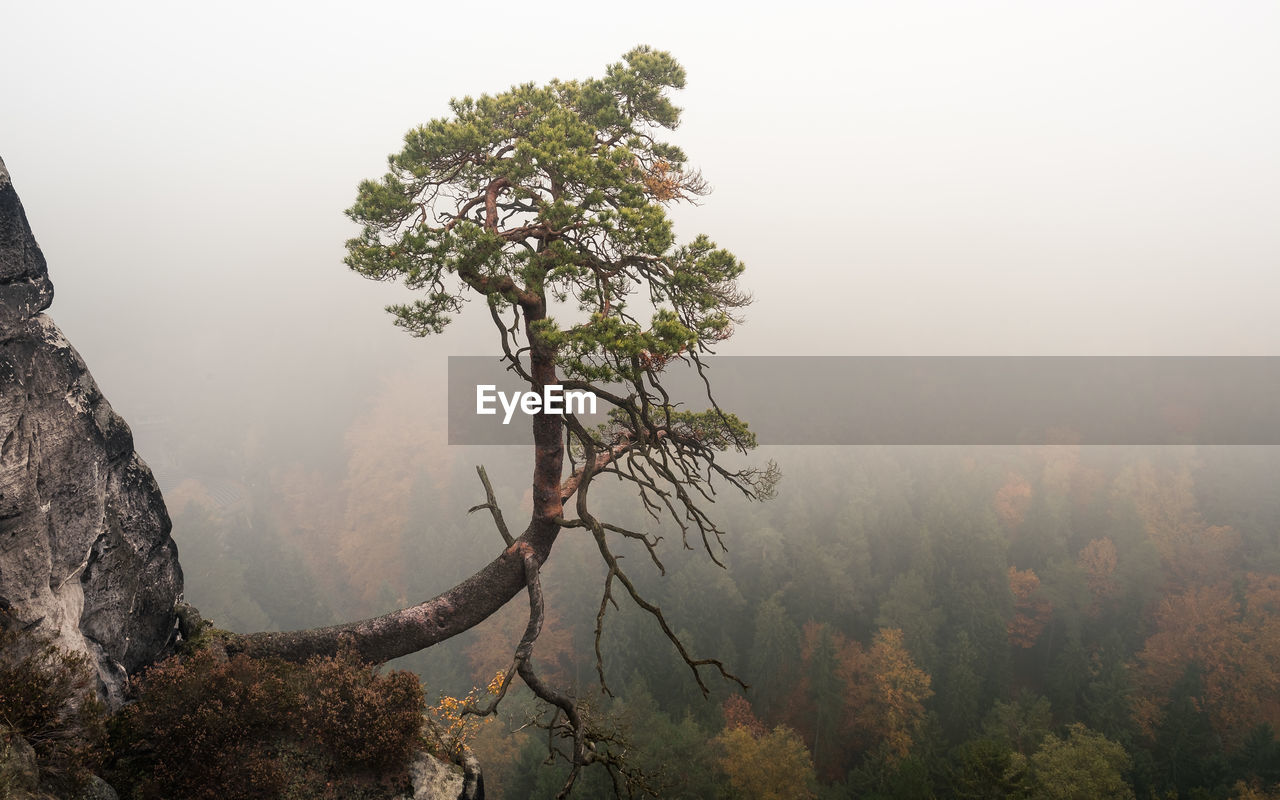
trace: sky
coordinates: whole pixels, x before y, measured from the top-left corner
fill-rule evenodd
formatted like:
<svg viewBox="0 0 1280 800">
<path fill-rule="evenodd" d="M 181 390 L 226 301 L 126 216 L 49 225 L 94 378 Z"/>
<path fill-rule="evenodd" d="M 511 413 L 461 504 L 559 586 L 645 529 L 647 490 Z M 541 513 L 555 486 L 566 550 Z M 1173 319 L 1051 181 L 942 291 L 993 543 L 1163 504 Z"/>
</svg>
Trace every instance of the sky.
<svg viewBox="0 0 1280 800">
<path fill-rule="evenodd" d="M 757 297 L 745 324 L 721 352 L 736 355 L 1280 355 L 1280 223 L 1280 5 L 1273 2 L 882 2 L 753 4 L 643 3 L 24 3 L 8 0 L 4 8 L 5 100 L 0 111 L 0 149 L 48 262 L 57 293 L 51 314 L 83 355 L 109 398 L 128 420 L 145 419 L 190 402 L 231 409 L 271 397 L 282 408 L 333 403 L 388 364 L 415 363 L 444 375 L 446 353 L 491 353 L 487 315 L 469 313 L 437 341 L 418 341 L 393 328 L 382 307 L 404 291 L 362 279 L 342 265 L 343 243 L 356 229 L 343 215 L 361 179 L 380 176 L 407 129 L 447 113 L 450 97 L 501 91 L 516 83 L 594 76 L 637 43 L 671 51 L 688 71 L 682 126 L 671 135 L 715 188 L 700 204 L 673 212 L 680 239 L 704 232 L 746 262 L 745 286 Z"/>
</svg>

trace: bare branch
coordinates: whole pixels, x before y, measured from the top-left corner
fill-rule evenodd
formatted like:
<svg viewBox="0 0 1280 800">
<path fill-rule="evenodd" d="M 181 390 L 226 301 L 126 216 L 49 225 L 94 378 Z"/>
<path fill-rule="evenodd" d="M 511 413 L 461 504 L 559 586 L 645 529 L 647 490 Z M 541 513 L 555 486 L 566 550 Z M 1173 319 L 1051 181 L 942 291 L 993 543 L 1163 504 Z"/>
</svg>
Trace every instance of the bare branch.
<svg viewBox="0 0 1280 800">
<path fill-rule="evenodd" d="M 604 619 L 606 614 L 608 605 L 612 604 L 616 610 L 618 605 L 612 596 L 612 582 L 615 574 L 611 568 L 605 581 L 600 607 L 596 617 L 596 625 L 594 633 L 594 646 L 597 670 L 602 692 L 613 697 L 612 691 L 608 687 L 604 669 L 601 645 Z"/>
<path fill-rule="evenodd" d="M 606 593 L 611 589 L 611 583 L 614 578 L 621 582 L 635 604 L 655 618 L 666 637 L 673 645 L 692 673 L 704 696 L 711 693 L 700 673 L 700 667 L 708 666 L 715 667 L 723 678 L 737 683 L 745 689 L 749 686 L 740 678 L 727 670 L 723 663 L 716 659 L 696 659 L 691 656 L 680 638 L 670 626 L 660 607 L 644 598 L 622 568 L 617 557 L 608 545 L 605 526 L 588 509 L 588 496 L 590 485 L 595 473 L 592 467 L 597 461 L 594 440 L 574 417 L 566 417 L 566 422 L 573 435 L 578 437 L 585 452 L 584 465 L 577 491 L 576 509 L 580 520 L 584 521 L 592 531 L 599 551 L 609 568 L 609 573 L 606 579 Z M 611 593 L 607 593 L 601 604 L 601 609 L 597 617 L 597 655 L 599 655 L 599 639 L 604 613 L 606 609 L 605 600 L 611 600 Z M 598 665 L 598 669 L 602 674 L 604 670 Z"/>
<path fill-rule="evenodd" d="M 478 465 L 476 469 L 486 493 L 486 503 L 474 506 L 468 510 L 469 514 L 481 509 L 489 509 L 499 533 L 507 546 L 513 545 L 515 541 L 507 527 L 500 509 L 497 503 L 496 497 L 486 471 L 483 465 Z"/>
</svg>

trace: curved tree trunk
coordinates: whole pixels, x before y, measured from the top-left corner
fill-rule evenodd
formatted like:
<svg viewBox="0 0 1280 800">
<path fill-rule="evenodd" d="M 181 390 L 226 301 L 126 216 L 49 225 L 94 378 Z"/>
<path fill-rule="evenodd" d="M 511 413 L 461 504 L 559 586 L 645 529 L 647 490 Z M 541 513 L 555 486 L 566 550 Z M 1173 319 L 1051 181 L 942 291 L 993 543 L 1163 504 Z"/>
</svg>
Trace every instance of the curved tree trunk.
<svg viewBox="0 0 1280 800">
<path fill-rule="evenodd" d="M 353 649 L 365 661 L 378 664 L 424 649 L 470 629 L 496 612 L 526 586 L 526 571 L 520 551 L 523 542 L 531 548 L 539 563 L 545 563 L 560 527 L 552 520 L 537 520 L 510 546 L 486 566 L 454 587 L 426 602 L 370 619 L 320 628 L 286 632 L 263 632 L 231 636 L 226 643 L 228 653 L 243 653 L 253 657 L 274 657 L 296 662 L 315 656 L 335 655 L 345 648 Z"/>
<path fill-rule="evenodd" d="M 526 586 L 526 569 L 522 552 L 528 549 L 539 566 L 545 562 L 559 533 L 564 500 L 578 487 L 573 478 L 561 485 L 564 453 L 563 421 L 558 415 L 536 414 L 532 422 L 535 453 L 533 476 L 534 515 L 525 531 L 492 562 L 456 586 L 426 602 L 366 620 L 321 628 L 287 632 L 263 632 L 230 636 L 226 643 L 227 652 L 259 657 L 274 657 L 296 662 L 316 656 L 330 656 L 350 648 L 365 661 L 378 664 L 422 650 L 472 628 L 496 612 Z M 535 341 L 531 350 L 531 373 L 534 391 L 541 391 L 543 386 L 557 383 L 553 350 Z M 529 323 L 545 318 L 545 303 L 540 300 L 523 305 Z"/>
</svg>

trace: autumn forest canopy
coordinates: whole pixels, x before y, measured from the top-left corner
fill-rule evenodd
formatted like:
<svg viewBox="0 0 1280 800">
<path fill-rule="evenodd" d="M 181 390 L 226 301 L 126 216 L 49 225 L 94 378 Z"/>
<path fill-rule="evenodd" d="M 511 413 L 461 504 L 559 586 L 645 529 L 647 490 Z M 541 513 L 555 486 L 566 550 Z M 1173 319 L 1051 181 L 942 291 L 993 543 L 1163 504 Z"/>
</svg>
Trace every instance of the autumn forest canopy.
<svg viewBox="0 0 1280 800">
<path fill-rule="evenodd" d="M 719 511 L 733 535 L 723 571 L 698 553 L 671 549 L 666 576 L 644 575 L 644 586 L 695 649 L 719 655 L 752 685 L 745 693 L 721 681 L 705 701 L 665 640 L 641 614 L 625 608 L 604 632 L 604 661 L 617 698 L 598 694 L 592 646 L 601 569 L 584 537 L 565 539 L 545 571 L 550 615 L 534 656 L 547 673 L 616 718 L 666 797 L 712 797 L 742 781 L 778 780 L 836 797 L 1073 797 L 1042 787 L 1048 779 L 1069 785 L 1111 763 L 1116 796 L 1259 797 L 1280 777 L 1280 692 L 1275 679 L 1280 663 L 1280 506 L 1272 491 L 1280 461 L 1269 448 L 1134 449 L 1052 446 L 1035 448 L 789 448 L 770 452 L 787 470 L 777 499 L 762 506 L 728 503 Z M 464 511 L 483 496 L 470 462 L 485 457 L 499 494 L 519 496 L 518 469 L 494 464 L 500 449 L 446 450 L 439 427 L 403 422 L 423 387 L 405 378 L 388 382 L 321 459 L 268 458 L 242 483 L 191 478 L 169 492 L 191 597 L 213 620 L 237 630 L 303 628 L 385 611 L 412 601 L 424 586 L 448 586 L 486 559 L 493 549 L 488 522 Z M 515 602 L 478 629 L 399 663 L 420 673 L 429 695 L 461 697 L 505 668 L 525 623 L 525 608 Z M 550 797 L 560 786 L 543 762 L 545 738 L 521 727 L 530 708 L 516 704 L 502 717 L 479 728 L 472 741 L 495 797 Z M 609 500 L 640 520 L 637 501 L 620 492 Z"/>
</svg>

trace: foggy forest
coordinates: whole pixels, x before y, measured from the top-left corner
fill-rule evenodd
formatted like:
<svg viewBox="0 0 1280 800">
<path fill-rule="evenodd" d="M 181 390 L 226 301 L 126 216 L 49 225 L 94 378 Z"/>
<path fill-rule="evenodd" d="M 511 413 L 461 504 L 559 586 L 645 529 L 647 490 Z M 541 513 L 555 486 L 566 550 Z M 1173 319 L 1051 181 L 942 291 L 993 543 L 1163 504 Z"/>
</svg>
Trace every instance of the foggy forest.
<svg viewBox="0 0 1280 800">
<path fill-rule="evenodd" d="M 1279 11 L 1270 3 L 1021 5 L 985 2 L 813 5 L 732 15 L 661 2 L 635 20 L 621 9 L 560 2 L 544 40 L 460 8 L 168 10 L 15 11 L 14 95 L 0 119 L 0 189 L 22 196 L 0 239 L 0 257 L 48 260 L 50 335 L 5 309 L 0 443 L 0 798 L 476 798 L 1280 800 L 1280 442 L 1275 389 L 1280 196 Z M 74 350 L 94 376 L 70 382 L 121 415 L 140 465 L 163 497 L 153 554 L 177 546 L 159 614 L 132 595 L 120 616 L 156 616 L 163 635 L 144 658 L 89 623 L 109 530 L 33 584 L 58 602 L 38 615 L 16 526 L 48 512 L 37 449 L 64 436 L 27 419 L 34 380 L 17 365 L 28 334 Z M 962 373 L 980 357 L 1023 357 L 1052 372 L 1067 355 L 1124 366 L 1148 356 L 1171 370 L 1195 356 L 1196 397 L 1231 411 L 1232 436 L 1194 435 L 1205 420 L 1176 397 L 1138 412 L 1177 427 L 1176 436 L 1126 435 L 1132 409 L 1092 431 L 1064 421 L 1016 428 L 1037 387 L 986 386 L 1001 402 L 978 410 L 1018 434 L 911 435 L 972 400 L 945 395 L 883 400 L 906 424 L 882 443 L 803 425 L 858 416 L 859 388 L 805 395 L 782 360 L 838 373 L 856 358 L 943 358 Z M 462 433 L 460 414 L 502 380 L 520 389 L 595 392 L 604 410 L 524 409 L 491 392 L 500 444 Z M 757 357 L 744 390 L 717 356 Z M 27 313 L 9 287 L 38 280 L 0 272 L 0 299 Z M 86 520 L 84 492 L 52 492 Z M 424 762 L 450 789 L 427 788 Z M 87 587 L 65 604 L 65 583 Z"/>
<path fill-rule="evenodd" d="M 636 570 L 652 600 L 669 610 L 693 649 L 723 657 L 752 687 L 745 694 L 718 682 L 706 699 L 646 615 L 624 607 L 605 629 L 602 654 L 615 699 L 599 695 L 592 645 L 602 571 L 588 541 L 562 540 L 545 573 L 551 613 L 535 652 L 547 673 L 616 716 L 663 797 L 753 796 L 747 786 L 785 785 L 783 796 L 858 797 L 1264 797 L 1280 763 L 1274 731 L 1280 590 L 1276 453 L 1270 448 L 1137 448 L 1048 446 L 960 448 L 896 447 L 776 448 L 785 475 L 776 499 L 759 506 L 729 502 L 719 511 L 733 536 L 721 570 L 700 553 L 673 550 L 666 575 Z M 404 377 L 387 380 L 371 404 L 304 461 L 252 459 L 252 471 L 230 478 L 189 477 L 167 492 L 186 569 L 188 597 L 218 623 L 239 631 L 309 627 L 387 611 L 413 599 L 416 586 L 450 586 L 492 555 L 496 538 L 489 521 L 465 514 L 484 494 L 469 460 L 452 456 L 428 424 L 408 435 L 403 420 L 425 388 Z M 473 631 L 396 663 L 421 675 L 429 691 L 457 697 L 485 687 L 508 662 L 525 624 L 526 611 L 515 602 Z M 469 735 L 495 797 L 553 797 L 563 777 L 545 766 L 545 736 L 526 727 L 519 702 Z M 501 496 L 528 491 L 494 452 L 485 459 Z M 245 444 L 262 452 L 291 452 L 267 439 Z M 586 797 L 610 793 L 587 772 Z M 430 529 L 444 535 L 434 546 L 419 532 Z"/>
</svg>

